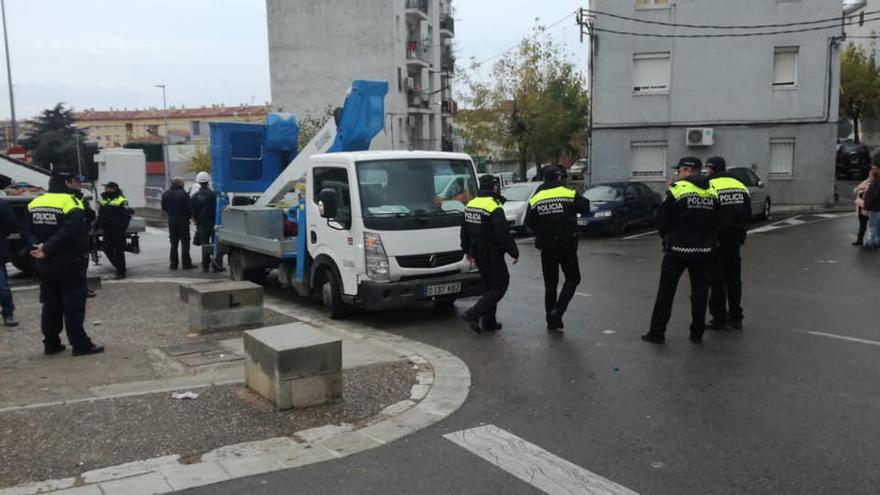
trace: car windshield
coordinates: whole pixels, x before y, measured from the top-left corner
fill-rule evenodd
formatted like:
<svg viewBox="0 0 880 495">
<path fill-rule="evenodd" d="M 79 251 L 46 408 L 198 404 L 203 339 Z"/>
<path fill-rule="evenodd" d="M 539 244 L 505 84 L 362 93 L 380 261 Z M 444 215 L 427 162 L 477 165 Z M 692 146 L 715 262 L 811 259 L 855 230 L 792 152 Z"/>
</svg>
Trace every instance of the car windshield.
<svg viewBox="0 0 880 495">
<path fill-rule="evenodd" d="M 613 186 L 596 186 L 584 192 L 582 196 L 593 202 L 598 202 L 617 201 L 621 199 L 622 193 L 620 189 Z"/>
<path fill-rule="evenodd" d="M 509 201 L 515 201 L 524 202 L 529 200 L 532 195 L 535 188 L 529 185 L 516 185 L 512 186 L 509 186 L 502 189 L 501 194 L 503 196 Z"/>
<path fill-rule="evenodd" d="M 463 212 L 466 203 L 476 195 L 477 190 L 472 168 L 470 162 L 463 160 L 418 159 L 359 162 L 357 168 L 363 215 L 365 217 L 404 217 L 430 215 L 443 215 Z"/>
</svg>

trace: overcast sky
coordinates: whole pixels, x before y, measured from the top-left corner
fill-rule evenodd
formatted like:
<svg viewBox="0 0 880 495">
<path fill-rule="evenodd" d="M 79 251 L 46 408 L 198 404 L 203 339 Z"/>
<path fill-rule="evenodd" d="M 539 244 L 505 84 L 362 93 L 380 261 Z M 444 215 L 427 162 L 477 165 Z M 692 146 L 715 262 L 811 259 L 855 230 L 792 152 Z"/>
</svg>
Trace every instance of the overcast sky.
<svg viewBox="0 0 880 495">
<path fill-rule="evenodd" d="M 154 84 L 167 84 L 168 105 L 259 104 L 271 100 L 264 0 L 5 0 L 17 114 L 19 118 L 29 118 L 60 101 L 79 109 L 162 107 L 161 92 Z M 548 25 L 586 3 L 572 0 L 458 0 L 454 2 L 456 10 L 456 47 L 461 67 L 467 67 L 472 56 L 481 61 L 508 48 L 530 32 L 537 16 Z M 553 30 L 556 40 L 567 45 L 572 58 L 583 70 L 586 49 L 580 44 L 573 16 Z M 4 71 L 0 76 L 0 119 L 7 119 L 10 112 Z"/>
</svg>

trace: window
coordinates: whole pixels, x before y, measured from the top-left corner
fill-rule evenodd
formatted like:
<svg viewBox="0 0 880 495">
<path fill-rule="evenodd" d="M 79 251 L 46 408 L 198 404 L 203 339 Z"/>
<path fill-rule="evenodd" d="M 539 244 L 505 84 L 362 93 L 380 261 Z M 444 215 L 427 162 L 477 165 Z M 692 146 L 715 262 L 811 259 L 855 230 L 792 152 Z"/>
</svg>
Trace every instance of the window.
<svg viewBox="0 0 880 495">
<path fill-rule="evenodd" d="M 403 87 L 402 70 L 399 66 L 397 69 L 397 75 L 398 91 L 401 92 L 403 91 Z"/>
<path fill-rule="evenodd" d="M 791 176 L 793 172 L 795 142 L 795 138 L 785 138 L 781 139 L 770 139 L 770 167 L 769 172 L 771 176 Z"/>
<path fill-rule="evenodd" d="M 669 5 L 669 0 L 636 0 L 636 8 L 647 8 L 655 6 L 661 6 L 665 7 Z"/>
<path fill-rule="evenodd" d="M 199 136 L 202 134 L 201 130 L 201 122 L 199 121 L 193 121 L 191 122 L 192 130 L 192 135 L 195 136 Z"/>
<path fill-rule="evenodd" d="M 347 169 L 343 168 L 320 167 L 314 169 L 314 200 L 315 204 L 319 204 L 319 195 L 322 190 L 329 189 L 336 191 L 337 207 L 337 215 L 335 219 L 340 223 L 347 225 L 351 219 L 351 206 L 349 182 Z"/>
<path fill-rule="evenodd" d="M 126 123 L 125 126 L 125 130 L 126 134 L 132 134 L 133 132 L 133 124 L 131 123 Z"/>
<path fill-rule="evenodd" d="M 631 145 L 631 176 L 634 178 L 657 178 L 661 179 L 665 177 L 667 166 L 667 143 L 665 142 L 633 142 Z"/>
<path fill-rule="evenodd" d="M 146 130 L 147 134 L 152 135 L 158 135 L 159 133 L 159 125 L 155 124 L 157 125 L 148 125 L 146 126 Z"/>
<path fill-rule="evenodd" d="M 671 59 L 671 55 L 668 51 L 658 53 L 648 53 L 634 54 L 633 59 L 633 92 L 642 94 L 649 93 L 663 93 L 668 92 L 670 75 Z"/>
<path fill-rule="evenodd" d="M 799 47 L 776 47 L 774 55 L 774 73 L 773 86 L 780 88 L 792 88 L 797 86 Z"/>
</svg>

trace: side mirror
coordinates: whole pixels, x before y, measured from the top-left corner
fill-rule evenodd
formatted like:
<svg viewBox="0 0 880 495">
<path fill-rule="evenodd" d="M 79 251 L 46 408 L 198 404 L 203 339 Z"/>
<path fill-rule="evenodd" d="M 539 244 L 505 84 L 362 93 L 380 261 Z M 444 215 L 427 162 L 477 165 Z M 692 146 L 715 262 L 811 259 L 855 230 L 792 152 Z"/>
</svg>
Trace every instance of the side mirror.
<svg viewBox="0 0 880 495">
<path fill-rule="evenodd" d="M 333 219 L 337 217 L 338 212 L 337 195 L 336 190 L 327 188 L 321 190 L 319 193 L 319 209 L 321 217 L 329 219 Z"/>
<path fill-rule="evenodd" d="M 762 180 L 758 180 L 757 185 L 759 188 L 763 188 L 765 185 L 763 181 Z"/>
</svg>

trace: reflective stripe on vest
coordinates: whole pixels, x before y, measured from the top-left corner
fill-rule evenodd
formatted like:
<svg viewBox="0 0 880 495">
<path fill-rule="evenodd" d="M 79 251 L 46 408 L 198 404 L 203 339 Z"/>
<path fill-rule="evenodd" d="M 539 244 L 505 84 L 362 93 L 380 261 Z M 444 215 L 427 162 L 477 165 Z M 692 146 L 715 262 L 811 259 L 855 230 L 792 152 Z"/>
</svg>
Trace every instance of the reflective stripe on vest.
<svg viewBox="0 0 880 495">
<path fill-rule="evenodd" d="M 669 191 L 676 200 L 686 196 L 697 196 L 702 198 L 709 197 L 717 198 L 717 194 L 714 188 L 703 189 L 686 180 L 681 180 L 674 183 L 670 186 Z"/>
<path fill-rule="evenodd" d="M 124 205 L 127 201 L 125 197 L 121 195 L 117 197 L 110 200 L 104 199 L 101 200 L 100 203 L 101 206 L 107 206 L 107 205 L 111 206 L 120 207 Z"/>
<path fill-rule="evenodd" d="M 490 196 L 478 196 L 467 203 L 466 208 L 480 210 L 490 214 L 502 206 L 496 201 L 496 199 Z"/>
<path fill-rule="evenodd" d="M 576 194 L 574 190 L 561 186 L 560 186 L 555 188 L 543 190 L 536 193 L 529 201 L 530 206 L 535 206 L 538 202 L 543 201 L 559 199 L 573 199 Z"/>
<path fill-rule="evenodd" d="M 710 183 L 715 190 L 720 193 L 721 191 L 730 190 L 736 190 L 748 192 L 748 188 L 743 183 L 732 177 L 718 177 L 710 180 Z"/>
<path fill-rule="evenodd" d="M 70 194 L 62 193 L 46 193 L 31 201 L 28 205 L 28 210 L 31 211 L 39 208 L 60 210 L 63 214 L 67 214 L 75 209 L 83 209 L 82 203 Z"/>
</svg>

